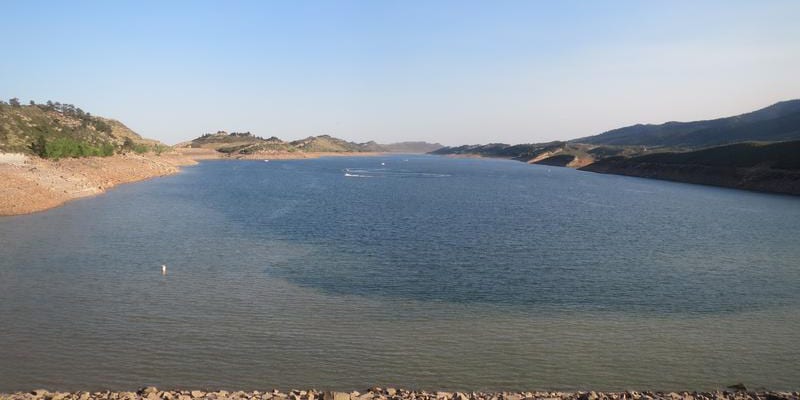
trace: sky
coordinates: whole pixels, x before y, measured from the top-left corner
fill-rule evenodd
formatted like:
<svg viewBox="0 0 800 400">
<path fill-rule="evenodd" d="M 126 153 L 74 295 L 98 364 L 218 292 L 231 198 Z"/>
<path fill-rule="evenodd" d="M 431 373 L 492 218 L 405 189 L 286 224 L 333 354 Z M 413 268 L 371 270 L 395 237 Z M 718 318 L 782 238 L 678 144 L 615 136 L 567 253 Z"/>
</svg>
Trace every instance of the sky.
<svg viewBox="0 0 800 400">
<path fill-rule="evenodd" d="M 250 131 L 260 136 L 294 139 L 325 133 L 353 141 L 393 142 L 419 139 L 451 145 L 498 142 L 529 143 L 582 137 L 633 124 L 716 118 L 747 112 L 781 101 L 800 97 L 800 1 L 465 1 L 341 1 L 4 1 L 0 13 L 0 98 L 71 103 L 97 115 L 118 119 L 142 135 L 172 144 L 217 130 Z"/>
</svg>

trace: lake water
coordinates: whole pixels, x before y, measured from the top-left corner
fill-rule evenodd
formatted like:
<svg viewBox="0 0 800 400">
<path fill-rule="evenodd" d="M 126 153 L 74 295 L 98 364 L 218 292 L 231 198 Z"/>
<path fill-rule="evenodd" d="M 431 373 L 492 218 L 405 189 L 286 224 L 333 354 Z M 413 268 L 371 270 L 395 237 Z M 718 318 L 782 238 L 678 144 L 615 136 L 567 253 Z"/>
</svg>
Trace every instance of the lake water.
<svg viewBox="0 0 800 400">
<path fill-rule="evenodd" d="M 170 388 L 268 389 L 273 388 L 361 389 L 374 385 L 435 389 L 712 389 L 740 382 L 754 388 L 799 389 L 800 379 L 800 198 L 592 173 L 499 160 L 451 159 L 423 155 L 280 161 L 212 161 L 184 169 L 182 174 L 119 187 L 105 194 L 34 215 L 0 218 L 0 391 L 33 389 L 131 389 L 146 385 Z M 160 264 L 168 264 L 168 275 L 161 276 Z"/>
</svg>

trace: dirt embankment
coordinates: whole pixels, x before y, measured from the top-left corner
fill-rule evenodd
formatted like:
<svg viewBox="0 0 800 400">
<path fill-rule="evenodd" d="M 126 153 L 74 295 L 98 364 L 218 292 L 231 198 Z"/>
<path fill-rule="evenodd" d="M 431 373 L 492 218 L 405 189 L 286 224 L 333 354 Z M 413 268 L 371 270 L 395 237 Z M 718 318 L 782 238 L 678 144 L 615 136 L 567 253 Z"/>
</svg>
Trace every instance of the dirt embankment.
<svg viewBox="0 0 800 400">
<path fill-rule="evenodd" d="M 32 213 L 55 207 L 74 199 L 98 194 L 117 185 L 177 173 L 180 166 L 196 164 L 193 159 L 176 153 L 158 155 L 118 155 L 110 157 L 96 157 L 63 159 L 58 161 L 48 160 L 17 154 L 0 154 L 0 216 Z"/>
</svg>

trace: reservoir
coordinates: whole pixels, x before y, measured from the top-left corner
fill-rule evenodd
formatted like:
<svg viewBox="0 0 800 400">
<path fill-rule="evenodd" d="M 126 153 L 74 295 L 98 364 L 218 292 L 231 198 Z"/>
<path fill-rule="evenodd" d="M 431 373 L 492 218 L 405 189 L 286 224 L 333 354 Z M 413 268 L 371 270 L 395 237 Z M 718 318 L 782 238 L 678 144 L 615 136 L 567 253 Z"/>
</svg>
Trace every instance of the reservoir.
<svg viewBox="0 0 800 400">
<path fill-rule="evenodd" d="M 373 385 L 444 390 L 584 389 L 603 390 L 650 389 L 658 390 L 715 389 L 742 382 L 749 388 L 800 389 L 800 198 L 587 172 L 501 160 L 395 155 L 269 161 L 209 161 L 183 170 L 180 174 L 116 188 L 105 194 L 32 215 L 0 218 L 0 393 L 42 387 L 52 390 L 132 389 L 143 386 L 249 390 L 307 388 L 357 391 Z"/>
</svg>

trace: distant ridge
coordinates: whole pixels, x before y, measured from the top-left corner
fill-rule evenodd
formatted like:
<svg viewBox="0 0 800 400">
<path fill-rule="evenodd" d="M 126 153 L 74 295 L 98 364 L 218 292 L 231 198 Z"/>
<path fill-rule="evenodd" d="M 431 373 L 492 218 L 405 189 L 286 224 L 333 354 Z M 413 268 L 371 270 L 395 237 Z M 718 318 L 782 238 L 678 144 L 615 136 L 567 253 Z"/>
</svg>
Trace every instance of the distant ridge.
<svg viewBox="0 0 800 400">
<path fill-rule="evenodd" d="M 219 131 L 212 134 L 205 134 L 193 140 L 179 144 L 175 147 L 211 149 L 233 156 L 245 156 L 261 154 L 290 153 L 345 153 L 388 152 L 424 153 L 442 147 L 441 145 L 424 142 L 407 142 L 385 145 L 374 142 L 358 143 L 348 141 L 328 135 L 311 136 L 306 138 L 289 142 L 273 137 L 266 139 L 254 135 L 249 132 L 231 132 Z"/>
<path fill-rule="evenodd" d="M 554 141 L 555 142 L 511 145 L 502 143 L 494 143 L 483 145 L 469 145 L 441 148 L 430 153 L 440 155 L 463 156 L 472 156 L 506 158 L 529 163 L 574 167 L 580 167 L 592 162 L 595 158 L 591 146 L 573 143 Z M 619 149 L 609 149 L 605 152 L 615 155 L 622 154 L 625 150 Z"/>
<path fill-rule="evenodd" d="M 512 145 L 499 143 L 445 147 L 430 153 L 440 155 L 508 158 L 534 164 L 571 167 L 586 171 L 642 177 L 780 193 L 800 195 L 800 103 L 799 99 L 780 102 L 762 109 L 732 117 L 690 122 L 669 122 L 658 125 L 636 125 L 612 130 L 601 134 L 568 141 Z"/>
<path fill-rule="evenodd" d="M 428 153 L 439 149 L 445 146 L 438 143 L 430 143 L 422 141 L 408 141 L 404 142 L 400 142 L 396 143 L 379 145 L 388 152 L 417 154 Z"/>
<path fill-rule="evenodd" d="M 646 146 L 691 149 L 751 141 L 762 142 L 800 140 L 800 99 L 780 102 L 759 110 L 735 116 L 708 120 L 688 122 L 669 122 L 657 125 L 649 124 L 640 124 L 616 129 L 592 136 L 572 140 L 571 142 L 587 144 L 621 146 Z"/>
</svg>

